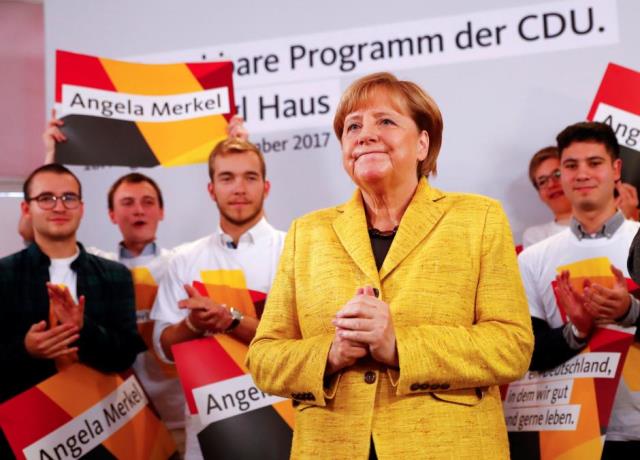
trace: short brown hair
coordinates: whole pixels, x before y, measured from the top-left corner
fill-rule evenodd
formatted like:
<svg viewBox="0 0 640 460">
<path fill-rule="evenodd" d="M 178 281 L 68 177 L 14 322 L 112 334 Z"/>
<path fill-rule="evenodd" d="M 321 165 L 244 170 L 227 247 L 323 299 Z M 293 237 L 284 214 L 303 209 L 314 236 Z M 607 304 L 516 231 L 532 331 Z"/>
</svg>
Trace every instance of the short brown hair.
<svg viewBox="0 0 640 460">
<path fill-rule="evenodd" d="M 535 173 L 539 166 L 545 161 L 549 159 L 554 158 L 559 159 L 560 157 L 558 148 L 554 146 L 547 146 L 534 154 L 530 161 L 529 166 L 529 177 L 535 189 L 538 190 L 538 186 L 535 177 Z"/>
<path fill-rule="evenodd" d="M 218 143 L 209 156 L 208 165 L 209 176 L 212 182 L 214 177 L 214 161 L 217 156 L 224 156 L 230 154 L 249 152 L 255 153 L 258 157 L 260 163 L 260 167 L 263 180 L 266 179 L 266 166 L 264 156 L 258 147 L 254 144 L 248 141 L 243 140 L 239 138 L 229 138 Z"/>
<path fill-rule="evenodd" d="M 134 172 L 122 176 L 113 183 L 108 192 L 108 209 L 113 212 L 114 206 L 114 197 L 115 193 L 121 184 L 126 183 L 130 183 L 134 184 L 139 183 L 148 183 L 153 187 L 157 194 L 159 207 L 163 210 L 163 198 L 162 193 L 158 185 L 152 178 L 140 173 Z"/>
<path fill-rule="evenodd" d="M 614 131 L 608 124 L 601 122 L 579 122 L 565 128 L 556 138 L 558 146 L 560 157 L 565 149 L 575 142 L 590 142 L 599 143 L 603 145 L 613 161 L 620 157 L 620 147 Z"/>
<path fill-rule="evenodd" d="M 383 89 L 396 96 L 404 103 L 408 112 L 420 131 L 427 131 L 429 138 L 428 154 L 425 160 L 419 162 L 417 170 L 418 176 L 436 174 L 436 163 L 442 141 L 443 122 L 440 110 L 434 100 L 419 86 L 413 82 L 400 80 L 390 73 L 382 72 L 372 74 L 358 79 L 348 87 L 342 96 L 335 115 L 333 125 L 335 134 L 340 142 L 344 128 L 344 121 L 348 114 L 365 104 L 378 89 Z"/>
<path fill-rule="evenodd" d="M 69 175 L 77 182 L 78 188 L 78 193 L 81 199 L 82 197 L 82 186 L 77 176 L 70 170 L 64 166 L 58 163 L 49 163 L 39 167 L 32 171 L 23 184 L 23 196 L 25 201 L 29 201 L 31 199 L 30 192 L 31 183 L 38 174 L 43 173 L 51 173 L 61 175 Z"/>
</svg>

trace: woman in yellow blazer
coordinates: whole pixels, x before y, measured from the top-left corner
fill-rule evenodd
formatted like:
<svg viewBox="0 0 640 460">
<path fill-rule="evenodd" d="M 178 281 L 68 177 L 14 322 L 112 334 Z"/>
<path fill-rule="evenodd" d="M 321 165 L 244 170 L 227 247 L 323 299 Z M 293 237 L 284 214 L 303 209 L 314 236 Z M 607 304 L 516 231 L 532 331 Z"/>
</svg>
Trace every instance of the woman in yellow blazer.
<svg viewBox="0 0 640 460">
<path fill-rule="evenodd" d="M 296 220 L 290 228 L 278 272 L 261 321 L 246 361 L 258 386 L 266 392 L 292 398 L 297 409 L 292 458 L 406 459 L 423 458 L 479 459 L 508 458 L 509 452 L 498 386 L 521 377 L 528 367 L 533 344 L 528 310 L 519 275 L 509 225 L 499 203 L 486 197 L 442 192 L 430 187 L 426 177 L 435 170 L 442 134 L 442 119 L 436 103 L 418 86 L 384 73 L 361 78 L 348 88 L 341 101 L 333 125 L 342 146 L 344 168 L 359 188 L 345 205 L 318 211 Z"/>
</svg>

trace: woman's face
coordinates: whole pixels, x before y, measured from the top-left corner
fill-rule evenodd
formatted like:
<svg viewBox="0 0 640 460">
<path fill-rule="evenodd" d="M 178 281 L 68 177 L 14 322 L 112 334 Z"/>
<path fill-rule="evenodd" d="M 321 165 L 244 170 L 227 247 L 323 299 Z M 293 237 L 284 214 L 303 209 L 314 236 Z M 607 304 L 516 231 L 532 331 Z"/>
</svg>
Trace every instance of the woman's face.
<svg viewBox="0 0 640 460">
<path fill-rule="evenodd" d="M 381 181 L 389 183 L 400 183 L 409 179 L 416 179 L 417 164 L 427 157 L 429 142 L 427 131 L 418 131 L 417 126 L 404 107 L 400 108 L 401 104 L 396 103 L 385 90 L 377 90 L 368 102 L 346 116 L 341 141 L 343 156 L 343 166 L 354 182 L 359 186 L 374 185 Z"/>
</svg>

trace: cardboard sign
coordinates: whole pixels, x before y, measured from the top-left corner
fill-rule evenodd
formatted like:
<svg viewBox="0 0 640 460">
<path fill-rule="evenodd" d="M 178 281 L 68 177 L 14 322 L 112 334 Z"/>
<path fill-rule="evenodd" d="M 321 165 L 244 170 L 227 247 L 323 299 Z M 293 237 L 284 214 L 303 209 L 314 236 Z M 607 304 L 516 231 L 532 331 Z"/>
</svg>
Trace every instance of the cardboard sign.
<svg viewBox="0 0 640 460">
<path fill-rule="evenodd" d="M 211 62 L 168 64 L 141 64 L 72 53 L 58 50 L 56 54 L 56 87 L 55 96 L 57 115 L 64 123 L 62 130 L 69 140 L 56 145 L 56 161 L 67 164 L 94 165 L 115 165 L 135 167 L 170 166 L 204 162 L 215 145 L 227 137 L 228 122 L 236 112 L 232 80 L 233 64 L 229 62 Z"/>
<path fill-rule="evenodd" d="M 244 364 L 248 347 L 228 334 L 217 334 L 205 338 L 174 345 L 172 350 L 191 416 L 197 419 L 190 425 L 199 427 L 198 438 L 204 458 L 230 459 L 245 458 L 260 458 L 289 459 L 294 421 L 294 411 L 290 400 L 266 394 L 257 388 Z M 239 287 L 239 283 L 212 284 L 216 281 L 206 282 L 208 276 L 202 276 L 206 283 L 194 282 L 194 286 L 203 295 L 209 295 L 218 303 L 224 303 L 240 310 L 246 315 L 256 316 L 256 306 L 264 301 L 265 295 Z"/>
<path fill-rule="evenodd" d="M 177 450 L 170 434 L 148 406 L 148 399 L 134 375 L 124 379 L 119 374 L 104 374 L 82 364 L 76 363 L 46 380 L 0 405 L 0 425 L 17 459 L 35 460 L 50 459 L 76 459 L 90 452 L 98 455 L 98 450 L 106 458 L 115 458 L 127 460 L 144 459 L 162 460 L 171 458 Z"/>
</svg>

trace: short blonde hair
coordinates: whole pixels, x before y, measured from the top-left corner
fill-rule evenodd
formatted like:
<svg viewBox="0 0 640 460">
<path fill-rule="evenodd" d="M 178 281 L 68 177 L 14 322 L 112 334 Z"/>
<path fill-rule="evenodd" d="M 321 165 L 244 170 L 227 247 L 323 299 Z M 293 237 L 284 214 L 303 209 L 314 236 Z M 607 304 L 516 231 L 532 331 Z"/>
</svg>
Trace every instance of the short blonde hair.
<svg viewBox="0 0 640 460">
<path fill-rule="evenodd" d="M 209 176 L 212 182 L 213 180 L 215 171 L 214 170 L 214 162 L 216 157 L 239 153 L 252 152 L 257 155 L 260 163 L 261 174 L 263 179 L 266 179 L 266 166 L 264 156 L 258 147 L 254 144 L 248 141 L 243 140 L 240 138 L 227 138 L 227 139 L 218 143 L 209 156 L 208 165 Z"/>
<path fill-rule="evenodd" d="M 443 122 L 440 110 L 434 100 L 421 88 L 413 82 L 400 80 L 392 74 L 385 72 L 372 74 L 358 79 L 348 87 L 342 96 L 335 115 L 333 125 L 336 136 L 341 142 L 345 118 L 352 112 L 365 105 L 378 90 L 385 90 L 392 96 L 402 102 L 409 115 L 417 125 L 419 131 L 427 131 L 429 138 L 428 154 L 425 160 L 419 162 L 417 169 L 418 176 L 436 174 L 436 164 L 442 141 Z"/>
</svg>

